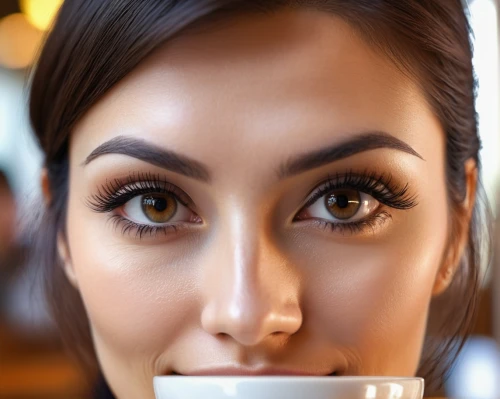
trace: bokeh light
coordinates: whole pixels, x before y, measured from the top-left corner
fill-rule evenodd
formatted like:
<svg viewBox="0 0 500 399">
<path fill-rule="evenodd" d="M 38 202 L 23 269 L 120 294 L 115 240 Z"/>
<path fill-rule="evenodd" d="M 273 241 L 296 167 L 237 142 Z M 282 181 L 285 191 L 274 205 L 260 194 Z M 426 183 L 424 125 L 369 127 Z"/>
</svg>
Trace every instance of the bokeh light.
<svg viewBox="0 0 500 399">
<path fill-rule="evenodd" d="M 43 32 L 37 29 L 30 23 L 25 15 L 20 13 L 14 13 L 0 20 L 0 65 L 8 68 L 15 69 L 25 68 L 31 64 L 34 59 L 42 40 Z"/>
<path fill-rule="evenodd" d="M 48 30 L 58 10 L 62 4 L 64 0 L 20 0 L 19 3 L 22 12 L 25 14 L 32 25 L 41 30 Z"/>
</svg>

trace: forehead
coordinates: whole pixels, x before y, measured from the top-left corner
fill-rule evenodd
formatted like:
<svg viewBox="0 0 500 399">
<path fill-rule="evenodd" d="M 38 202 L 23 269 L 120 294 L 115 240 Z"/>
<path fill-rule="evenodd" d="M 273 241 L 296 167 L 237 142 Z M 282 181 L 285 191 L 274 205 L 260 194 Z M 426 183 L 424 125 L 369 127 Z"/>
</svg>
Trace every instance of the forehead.
<svg viewBox="0 0 500 399">
<path fill-rule="evenodd" d="M 228 162 L 235 164 L 254 161 L 256 150 L 260 159 L 275 159 L 333 143 L 359 131 L 374 130 L 385 131 L 405 141 L 425 156 L 426 148 L 442 140 L 435 132 L 440 126 L 416 85 L 404 75 L 389 60 L 376 52 L 339 18 L 326 12 L 305 11 L 282 11 L 268 15 L 251 14 L 238 16 L 182 35 L 166 43 L 105 95 L 88 113 L 79 124 L 72 139 L 72 155 L 80 162 L 97 146 L 118 135 L 136 136 L 185 154 L 215 168 Z"/>
</svg>

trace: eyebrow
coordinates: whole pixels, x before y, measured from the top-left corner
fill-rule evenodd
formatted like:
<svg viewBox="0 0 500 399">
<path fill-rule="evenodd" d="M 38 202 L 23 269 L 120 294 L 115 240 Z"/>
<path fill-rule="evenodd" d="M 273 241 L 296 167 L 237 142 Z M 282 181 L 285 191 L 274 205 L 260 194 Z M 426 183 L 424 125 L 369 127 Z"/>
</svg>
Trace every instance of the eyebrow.
<svg viewBox="0 0 500 399">
<path fill-rule="evenodd" d="M 291 158 L 278 168 L 278 179 L 284 179 L 354 155 L 359 153 L 377 149 L 386 148 L 398 150 L 413 155 L 423 160 L 425 159 L 409 145 L 397 138 L 384 132 L 366 132 L 344 142 Z M 97 158 L 107 154 L 120 154 L 132 157 L 181 175 L 205 182 L 210 182 L 211 178 L 208 168 L 202 164 L 183 155 L 161 148 L 142 139 L 123 136 L 118 136 L 102 144 L 92 151 L 83 163 L 84 167 Z"/>
<path fill-rule="evenodd" d="M 138 139 L 124 136 L 118 136 L 102 144 L 92 151 L 82 164 L 87 165 L 97 158 L 107 154 L 120 154 L 132 157 L 173 172 L 198 180 L 205 182 L 210 182 L 210 175 L 208 169 L 200 163 L 187 157 L 169 150 L 161 148 L 142 139 Z"/>
<path fill-rule="evenodd" d="M 404 152 L 412 155 L 424 160 L 422 156 L 414 150 L 411 146 L 397 138 L 387 133 L 376 131 L 374 132 L 367 132 L 357 135 L 353 138 L 337 144 L 291 158 L 280 166 L 278 170 L 278 175 L 281 180 L 301 173 L 354 155 L 359 153 L 377 149 L 387 148 Z"/>
</svg>

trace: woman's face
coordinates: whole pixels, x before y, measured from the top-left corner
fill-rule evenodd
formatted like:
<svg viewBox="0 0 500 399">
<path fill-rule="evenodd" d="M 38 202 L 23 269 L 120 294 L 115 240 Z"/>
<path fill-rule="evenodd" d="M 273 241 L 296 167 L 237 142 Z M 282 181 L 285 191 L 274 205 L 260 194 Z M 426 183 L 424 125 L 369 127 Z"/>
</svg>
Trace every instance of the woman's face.
<svg viewBox="0 0 500 399">
<path fill-rule="evenodd" d="M 414 375 L 419 363 L 430 299 L 443 288 L 437 277 L 445 257 L 449 225 L 446 190 L 444 133 L 418 87 L 384 56 L 373 51 L 348 25 L 330 14 L 310 11 L 282 11 L 271 16 L 249 15 L 236 17 L 228 23 L 186 34 L 164 45 L 117 85 L 88 112 L 75 129 L 70 146 L 70 181 L 66 265 L 67 275 L 80 291 L 90 320 L 94 343 L 102 369 L 112 389 L 120 399 L 153 398 L 152 376 L 174 373 L 190 375 L 220 374 Z"/>
</svg>

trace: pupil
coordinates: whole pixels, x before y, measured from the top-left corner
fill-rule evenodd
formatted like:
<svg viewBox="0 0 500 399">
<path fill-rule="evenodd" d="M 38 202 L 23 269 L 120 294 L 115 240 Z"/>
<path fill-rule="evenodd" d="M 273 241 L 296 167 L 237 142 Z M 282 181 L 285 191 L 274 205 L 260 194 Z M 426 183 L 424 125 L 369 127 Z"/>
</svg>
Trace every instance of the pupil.
<svg viewBox="0 0 500 399">
<path fill-rule="evenodd" d="M 166 199 L 162 198 L 157 198 L 159 199 L 154 199 L 154 208 L 157 212 L 161 212 L 165 211 L 167 207 L 167 203 Z"/>
<path fill-rule="evenodd" d="M 349 206 L 349 200 L 347 196 L 345 195 L 341 195 L 336 197 L 336 203 L 339 208 L 345 208 Z"/>
</svg>

